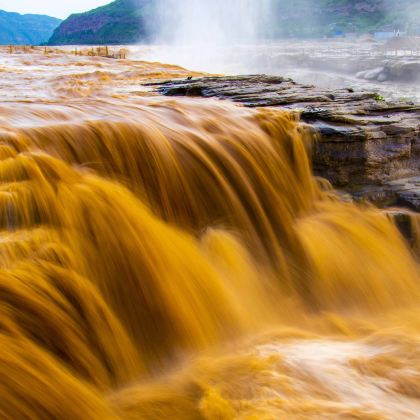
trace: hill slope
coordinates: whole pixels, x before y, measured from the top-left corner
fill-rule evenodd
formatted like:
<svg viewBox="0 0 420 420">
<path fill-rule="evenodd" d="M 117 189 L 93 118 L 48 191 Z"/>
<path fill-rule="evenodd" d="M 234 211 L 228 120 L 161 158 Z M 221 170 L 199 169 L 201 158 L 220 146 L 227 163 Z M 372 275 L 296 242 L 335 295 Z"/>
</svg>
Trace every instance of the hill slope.
<svg viewBox="0 0 420 420">
<path fill-rule="evenodd" d="M 287 0 L 273 0 L 276 4 L 274 14 L 276 18 L 272 30 L 273 37 L 321 37 L 343 32 L 365 33 L 379 31 L 393 31 L 397 29 L 419 33 L 420 29 L 420 2 L 409 0 L 295 0 L 291 2 Z"/>
<path fill-rule="evenodd" d="M 109 4 L 84 13 L 74 14 L 64 21 L 54 32 L 49 41 L 49 45 L 90 44 L 123 44 L 134 43 L 141 39 L 147 39 L 146 24 L 147 16 L 150 15 L 152 0 L 117 0 Z"/>
<path fill-rule="evenodd" d="M 5 45 L 23 45 L 27 44 L 36 45 L 47 42 L 54 30 L 60 24 L 61 20 L 59 19 L 43 15 L 27 14 L 23 15 L 16 13 L 7 12 L 0 10 L 0 44 Z"/>
<path fill-rule="evenodd" d="M 363 33 L 383 30 L 390 31 L 397 29 L 403 31 L 407 29 L 420 34 L 420 1 L 407 0 L 272 0 L 274 6 L 273 17 L 270 24 L 266 26 L 267 36 L 275 38 L 290 37 L 321 37 L 343 32 Z M 148 40 L 147 28 L 151 21 L 153 6 L 156 0 L 117 0 L 107 5 L 84 13 L 72 15 L 57 28 L 49 42 L 51 44 L 127 44 Z"/>
</svg>

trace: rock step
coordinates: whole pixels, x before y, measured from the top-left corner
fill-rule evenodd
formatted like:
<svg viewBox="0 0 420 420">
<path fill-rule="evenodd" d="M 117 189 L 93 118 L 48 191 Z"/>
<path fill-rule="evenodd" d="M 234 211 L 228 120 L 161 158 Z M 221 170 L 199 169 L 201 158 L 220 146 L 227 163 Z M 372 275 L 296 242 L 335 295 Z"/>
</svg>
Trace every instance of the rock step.
<svg viewBox="0 0 420 420">
<path fill-rule="evenodd" d="M 386 102 L 374 92 L 356 92 L 351 89 L 324 89 L 309 85 L 301 85 L 288 78 L 260 75 L 249 75 L 247 76 L 207 77 L 163 82 L 156 84 L 157 90 L 164 95 L 173 96 L 196 96 L 225 99 L 240 103 L 248 107 L 277 107 L 300 112 L 302 121 L 310 125 L 319 135 L 313 151 L 313 164 L 315 173 L 326 178 L 336 187 L 348 190 L 370 186 L 388 185 L 391 181 L 420 175 L 420 104 L 397 102 Z"/>
</svg>

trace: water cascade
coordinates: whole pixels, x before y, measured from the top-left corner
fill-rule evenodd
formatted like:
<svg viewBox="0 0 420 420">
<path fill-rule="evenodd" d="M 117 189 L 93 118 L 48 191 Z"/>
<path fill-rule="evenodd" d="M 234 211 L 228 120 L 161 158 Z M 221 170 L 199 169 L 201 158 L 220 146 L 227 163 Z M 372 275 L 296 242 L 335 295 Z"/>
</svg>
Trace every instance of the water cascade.
<svg viewBox="0 0 420 420">
<path fill-rule="evenodd" d="M 141 87 L 145 79 L 183 77 L 191 73 L 179 68 L 153 63 L 54 53 L 34 49 L 30 55 L 6 55 L 0 86 L 0 204 L 0 418 L 5 419 L 223 420 L 242 419 L 415 419 L 420 411 L 420 278 L 418 247 L 411 250 L 389 216 L 370 206 L 343 202 L 325 181 L 312 176 L 310 153 L 313 140 L 294 114 L 276 109 L 247 109 L 226 101 L 160 97 Z"/>
<path fill-rule="evenodd" d="M 255 350 L 263 343 L 275 343 L 283 336 L 300 340 L 324 332 L 349 337 L 368 337 L 373 327 L 350 326 L 352 318 L 378 319 L 416 306 L 420 292 L 418 266 L 396 228 L 381 212 L 340 202 L 331 191 L 323 191 L 311 174 L 306 134 L 300 132 L 293 116 L 277 111 L 250 111 L 227 104 L 150 100 L 129 107 L 117 102 L 107 104 L 107 120 L 91 120 L 95 108 L 62 109 L 46 114 L 36 106 L 22 114 L 8 110 L 8 127 L 1 132 L 0 190 L 2 238 L 0 243 L 1 379 L 0 411 L 4 418 L 60 418 L 65 411 L 67 418 L 233 418 L 241 412 L 242 400 L 249 400 L 248 413 L 293 413 L 304 409 L 297 400 L 293 408 L 271 406 L 269 395 L 254 401 L 265 386 L 282 390 L 278 398 L 288 402 L 284 384 L 265 384 L 259 374 L 267 370 L 271 382 L 280 361 Z M 257 344 L 244 344 L 236 351 L 234 343 L 272 328 L 277 332 Z M 227 360 L 216 353 L 226 346 L 231 355 Z M 288 368 L 283 379 L 291 382 L 295 373 Z M 201 353 L 213 358 L 192 362 Z M 244 388 L 249 381 L 255 381 L 247 392 Z"/>
</svg>

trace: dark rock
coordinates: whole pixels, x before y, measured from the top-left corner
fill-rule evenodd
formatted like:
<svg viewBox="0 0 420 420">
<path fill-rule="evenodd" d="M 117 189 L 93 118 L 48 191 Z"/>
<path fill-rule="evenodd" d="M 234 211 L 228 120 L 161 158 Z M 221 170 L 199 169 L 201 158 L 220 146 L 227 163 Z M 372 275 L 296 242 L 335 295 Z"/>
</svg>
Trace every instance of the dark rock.
<svg viewBox="0 0 420 420">
<path fill-rule="evenodd" d="M 413 253 L 416 257 L 420 259 L 420 214 L 407 210 L 403 208 L 392 208 L 385 211 L 387 216 L 392 220 L 406 240 Z"/>
<path fill-rule="evenodd" d="M 394 192 L 395 192 L 398 198 L 398 204 L 403 205 L 419 212 L 420 212 L 420 176 L 410 178 L 395 180 L 389 183 L 389 188 Z"/>
</svg>

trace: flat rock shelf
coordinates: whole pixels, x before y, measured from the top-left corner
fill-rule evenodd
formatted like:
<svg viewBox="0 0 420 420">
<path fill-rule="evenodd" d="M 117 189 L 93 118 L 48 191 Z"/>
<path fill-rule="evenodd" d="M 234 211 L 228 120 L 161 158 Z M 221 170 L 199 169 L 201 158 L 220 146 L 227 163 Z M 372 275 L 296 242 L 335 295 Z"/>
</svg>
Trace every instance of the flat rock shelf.
<svg viewBox="0 0 420 420">
<path fill-rule="evenodd" d="M 248 107 L 279 107 L 300 112 L 302 122 L 307 123 L 318 135 L 313 150 L 313 164 L 315 173 L 327 179 L 337 188 L 350 193 L 355 199 L 367 199 L 379 205 L 386 207 L 398 204 L 420 212 L 420 185 L 418 181 L 420 173 L 420 104 L 401 102 L 386 102 L 377 93 L 344 89 L 328 89 L 299 84 L 290 79 L 263 75 L 249 75 L 247 76 L 208 77 L 166 81 L 155 85 L 161 94 L 169 96 L 197 96 L 230 100 Z"/>
</svg>

